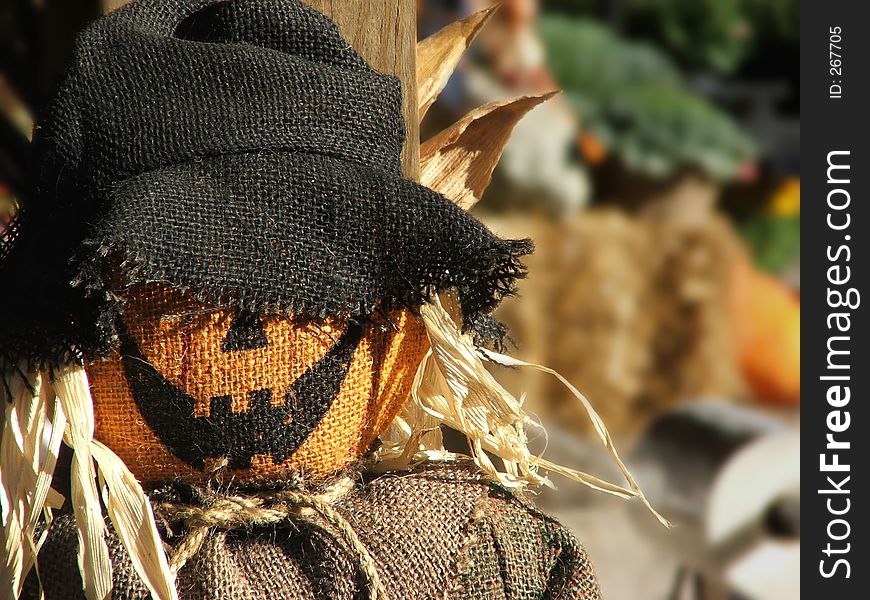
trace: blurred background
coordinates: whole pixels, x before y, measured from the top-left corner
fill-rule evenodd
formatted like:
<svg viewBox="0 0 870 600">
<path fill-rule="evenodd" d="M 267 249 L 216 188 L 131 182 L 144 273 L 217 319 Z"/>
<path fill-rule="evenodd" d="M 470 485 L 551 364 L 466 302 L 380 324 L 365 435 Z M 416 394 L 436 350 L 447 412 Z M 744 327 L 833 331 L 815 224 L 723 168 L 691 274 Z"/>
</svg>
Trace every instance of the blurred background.
<svg viewBox="0 0 870 600">
<path fill-rule="evenodd" d="M 518 126 L 476 215 L 504 237 L 532 237 L 538 246 L 518 300 L 506 301 L 497 316 L 509 326 L 518 357 L 557 369 L 589 396 L 654 505 L 676 524 L 665 531 L 641 507 L 558 480 L 559 491 L 539 494 L 539 504 L 572 527 L 590 553 L 609 600 L 789 600 L 799 597 L 800 209 L 798 0 L 505 0 L 421 126 L 424 140 L 479 104 L 519 94 L 561 89 L 563 93 L 535 110 Z M 33 113 L 46 101 L 68 55 L 75 31 L 105 10 L 123 3 L 117 0 L 1 0 L 0 5 L 0 236 L 15 235 L 7 226 L 22 195 Z M 556 382 L 524 371 L 503 370 L 496 374 L 510 389 L 527 391 L 527 407 L 549 427 L 548 458 L 618 480 L 605 451 L 594 439 L 583 411 Z M 419 38 L 491 4 L 488 0 L 419 0 Z"/>
<path fill-rule="evenodd" d="M 519 357 L 555 368 L 580 388 L 600 413 L 651 500 L 676 526 L 666 532 L 639 506 L 557 481 L 558 491 L 539 495 L 541 505 L 573 528 L 592 556 L 608 600 L 799 599 L 800 206 L 798 0 L 506 0 L 423 123 L 422 139 L 442 129 L 475 105 L 513 95 L 559 89 L 564 93 L 535 110 L 519 124 L 476 214 L 502 236 L 534 238 L 537 247 L 518 299 L 504 303 L 498 316 L 509 325 Z M 580 408 L 555 380 L 523 371 L 496 373 L 512 389 L 526 390 L 528 407 L 549 427 L 548 458 L 619 479 Z M 487 0 L 425 0 L 419 3 L 420 38 L 491 3 Z"/>
</svg>

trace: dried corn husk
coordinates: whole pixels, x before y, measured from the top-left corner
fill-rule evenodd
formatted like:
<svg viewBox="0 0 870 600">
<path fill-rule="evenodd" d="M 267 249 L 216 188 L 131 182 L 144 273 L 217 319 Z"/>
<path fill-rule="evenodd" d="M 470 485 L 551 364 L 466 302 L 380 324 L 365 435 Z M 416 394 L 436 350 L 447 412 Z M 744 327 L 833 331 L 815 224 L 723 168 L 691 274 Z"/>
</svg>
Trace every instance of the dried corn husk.
<svg viewBox="0 0 870 600">
<path fill-rule="evenodd" d="M 554 96 L 557 92 L 550 92 L 490 103 L 473 110 L 454 124 L 421 145 L 421 183 L 443 194 L 462 208 L 468 210 L 478 202 L 491 179 L 492 173 L 515 126 L 523 116 L 535 107 Z"/>
<path fill-rule="evenodd" d="M 87 598 L 106 598 L 111 592 L 112 572 L 105 540 L 105 523 L 96 489 L 94 462 L 96 458 L 105 505 L 120 540 L 130 557 L 134 567 L 156 600 L 174 600 L 178 598 L 174 583 L 156 526 L 150 504 L 142 488 L 120 459 L 101 443 L 93 439 L 93 404 L 85 371 L 79 365 L 62 370 L 55 381 L 56 392 L 69 418 L 69 426 L 64 438 L 74 451 L 71 473 L 71 485 L 73 506 L 79 531 L 79 562 Z"/>
<path fill-rule="evenodd" d="M 91 452 L 98 465 L 99 475 L 104 501 L 115 530 L 128 553 L 135 569 L 155 598 L 161 600 L 176 600 L 178 596 L 160 536 L 156 528 L 152 507 L 139 483 L 120 458 L 102 443 L 94 440 L 91 445 Z"/>
<path fill-rule="evenodd" d="M 92 404 L 86 378 L 82 369 L 68 368 L 59 373 L 54 383 L 55 390 L 63 408 L 69 419 L 67 430 L 63 441 L 73 449 L 71 469 L 71 501 L 78 529 L 79 544 L 78 561 L 84 585 L 85 595 L 88 600 L 102 600 L 110 596 L 112 585 L 112 569 L 105 537 L 105 525 L 96 485 L 96 476 L 90 448 L 93 437 L 94 420 Z"/>
<path fill-rule="evenodd" d="M 633 476 L 621 459 L 610 435 L 604 423 L 585 396 L 563 376 L 554 370 L 543 366 L 523 361 L 509 356 L 484 349 L 479 349 L 480 353 L 490 361 L 503 366 L 514 367 L 528 367 L 552 375 L 570 391 L 574 397 L 580 401 L 585 412 L 594 426 L 595 432 L 612 457 L 634 493 L 656 517 L 662 524 L 668 526 L 669 524 L 663 517 L 652 508 Z M 551 470 L 555 465 L 548 463 Z"/>
<path fill-rule="evenodd" d="M 407 461 L 415 458 L 444 459 L 453 457 L 444 451 L 439 438 L 430 434 L 441 424 L 462 432 L 468 440 L 474 460 L 482 470 L 505 486 L 552 485 L 541 470 L 555 472 L 587 486 L 625 498 L 638 497 L 664 526 L 669 524 L 649 504 L 632 476 L 619 457 L 608 431 L 586 398 L 572 385 L 552 370 L 477 348 L 469 335 L 460 332 L 458 303 L 453 295 L 445 294 L 420 308 L 432 349 L 421 364 L 412 392 L 412 402 L 382 438 L 381 460 L 388 462 Z M 611 483 L 585 473 L 555 464 L 531 453 L 525 427 L 543 429 L 523 408 L 523 396 L 518 399 L 499 384 L 485 367 L 484 360 L 504 365 L 531 367 L 553 375 L 562 382 L 581 403 L 594 426 L 599 437 L 628 481 L 628 488 Z M 500 471 L 491 460 L 490 455 L 500 458 L 504 468 Z"/>
<path fill-rule="evenodd" d="M 43 538 L 36 541 L 35 532 L 39 518 L 44 514 L 50 519 L 51 509 L 58 508 L 63 499 L 50 487 L 65 424 L 64 414 L 41 374 L 26 374 L 18 369 L 5 378 L 12 400 L 11 404 L 4 403 L 4 420 L 0 442 L 0 506 L 3 536 L 4 560 L 0 562 L 0 596 L 16 598 L 21 592 L 25 576 L 33 565 Z"/>
<path fill-rule="evenodd" d="M 478 33 L 497 9 L 499 5 L 495 5 L 449 25 L 418 43 L 416 67 L 417 78 L 419 119 L 422 120 L 452 75 L 458 62 Z"/>
<path fill-rule="evenodd" d="M 105 505 L 117 532 L 135 567 L 156 600 L 174 600 L 178 598 L 150 505 L 141 487 L 117 456 L 93 438 L 93 406 L 86 376 L 81 366 L 71 366 L 58 371 L 52 384 L 46 372 L 26 376 L 20 371 L 6 378 L 14 402 L 6 407 L 0 450 L 0 503 L 3 519 L 4 560 L 0 565 L 0 587 L 3 597 L 19 597 L 24 579 L 34 563 L 43 538 L 33 539 L 40 516 L 50 522 L 52 509 L 60 506 L 64 499 L 50 486 L 62 439 L 74 450 L 71 467 L 71 499 L 79 534 L 79 564 L 86 598 L 102 600 L 111 596 L 112 570 L 105 538 L 105 525 L 96 482 L 99 473 Z"/>
</svg>

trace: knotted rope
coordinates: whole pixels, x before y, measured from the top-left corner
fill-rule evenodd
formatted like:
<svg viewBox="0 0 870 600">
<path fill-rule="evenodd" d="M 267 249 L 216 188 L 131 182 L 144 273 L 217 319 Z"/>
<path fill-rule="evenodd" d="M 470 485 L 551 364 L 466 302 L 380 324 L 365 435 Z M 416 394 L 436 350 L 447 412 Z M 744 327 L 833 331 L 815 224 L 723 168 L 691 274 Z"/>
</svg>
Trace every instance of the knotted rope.
<svg viewBox="0 0 870 600">
<path fill-rule="evenodd" d="M 260 493 L 249 495 L 215 495 L 209 498 L 208 506 L 199 506 L 169 502 L 160 503 L 157 507 L 158 511 L 169 522 L 183 522 L 188 534 L 170 556 L 170 567 L 175 575 L 199 552 L 212 529 L 230 530 L 258 526 L 277 525 L 291 518 L 304 516 L 306 509 L 320 517 L 320 521 L 313 519 L 309 521 L 331 535 L 336 532 L 354 554 L 365 580 L 369 598 L 373 600 L 389 600 L 377 570 L 375 561 L 348 521 L 332 505 L 353 487 L 351 478 L 343 478 L 324 493 L 316 494 L 297 491 L 280 491 Z"/>
</svg>

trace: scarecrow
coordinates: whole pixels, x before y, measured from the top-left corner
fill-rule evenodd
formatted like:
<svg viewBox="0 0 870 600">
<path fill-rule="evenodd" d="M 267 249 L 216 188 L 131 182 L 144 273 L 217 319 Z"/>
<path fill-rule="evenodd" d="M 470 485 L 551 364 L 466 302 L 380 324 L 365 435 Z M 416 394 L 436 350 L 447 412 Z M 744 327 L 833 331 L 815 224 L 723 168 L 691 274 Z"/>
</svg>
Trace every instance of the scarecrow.
<svg viewBox="0 0 870 600">
<path fill-rule="evenodd" d="M 533 248 L 528 240 L 501 240 L 463 210 L 483 189 L 512 123 L 544 97 L 525 98 L 481 108 L 425 147 L 424 178 L 453 197 L 402 177 L 400 159 L 404 136 L 399 82 L 372 70 L 324 16 L 295 0 L 140 0 L 97 21 L 79 36 L 70 68 L 34 133 L 33 197 L 3 238 L 0 355 L 6 399 L 0 465 L 5 553 L 0 579 L 3 597 L 103 598 L 598 598 L 598 590 L 587 556 L 565 528 L 533 507 L 521 488 L 548 482 L 543 470 L 553 470 L 622 496 L 641 496 L 634 483 L 625 489 L 553 464 L 528 452 L 525 428 L 537 425 L 484 368 L 484 361 L 521 364 L 495 351 L 505 333 L 489 314 L 525 272 L 519 259 Z M 489 119 L 501 122 L 477 182 L 457 192 L 454 179 L 442 175 L 470 131 Z M 486 17 L 485 13 L 429 42 L 420 64 L 458 60 L 454 33 L 470 36 Z M 469 459 L 443 451 L 439 425 L 463 431 L 469 442 Z M 62 443 L 73 450 L 63 479 L 54 475 Z M 435 96 L 447 77 L 441 66 L 423 98 Z M 605 444 L 610 439 L 590 408 Z"/>
</svg>

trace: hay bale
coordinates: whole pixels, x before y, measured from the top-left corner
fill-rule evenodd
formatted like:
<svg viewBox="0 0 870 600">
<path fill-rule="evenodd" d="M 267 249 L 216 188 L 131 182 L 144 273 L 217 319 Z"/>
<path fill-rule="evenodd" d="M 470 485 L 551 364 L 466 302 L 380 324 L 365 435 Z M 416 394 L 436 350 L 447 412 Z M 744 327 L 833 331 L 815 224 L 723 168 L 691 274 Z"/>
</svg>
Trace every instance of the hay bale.
<svg viewBox="0 0 870 600">
<path fill-rule="evenodd" d="M 521 301 L 506 302 L 496 315 L 508 325 L 524 359 L 544 364 L 561 372 L 589 397 L 614 433 L 630 434 L 639 431 L 650 418 L 679 403 L 702 396 L 736 397 L 744 390 L 732 345 L 728 302 L 731 266 L 739 247 L 735 234 L 724 220 L 716 218 L 686 220 L 634 217 L 614 209 L 586 211 L 557 221 L 533 215 L 483 216 L 487 223 L 501 235 L 534 238 L 537 252 L 527 260 L 531 276 L 520 284 Z M 588 431 L 588 420 L 558 383 L 521 372 L 498 372 L 501 382 L 529 390 L 530 409 L 579 430 Z"/>
</svg>

